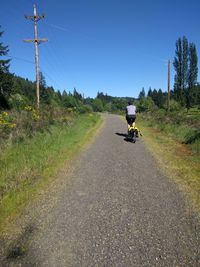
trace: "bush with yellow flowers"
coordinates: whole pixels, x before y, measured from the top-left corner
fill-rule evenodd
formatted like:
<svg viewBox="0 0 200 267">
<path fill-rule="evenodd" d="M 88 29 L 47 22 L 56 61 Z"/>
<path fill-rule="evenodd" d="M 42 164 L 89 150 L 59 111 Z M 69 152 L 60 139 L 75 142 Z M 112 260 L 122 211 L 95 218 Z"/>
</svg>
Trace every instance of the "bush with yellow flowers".
<svg viewBox="0 0 200 267">
<path fill-rule="evenodd" d="M 39 121 L 40 120 L 40 116 L 39 111 L 33 110 L 32 110 L 32 119 L 35 121 Z"/>
<path fill-rule="evenodd" d="M 31 106 L 25 106 L 24 109 L 26 111 L 32 111 L 33 109 L 33 107 Z"/>
<path fill-rule="evenodd" d="M 0 113 L 0 148 L 9 144 L 17 142 L 22 142 L 28 138 L 32 137 L 38 132 L 44 132 L 46 131 L 51 132 L 51 125 L 59 125 L 65 127 L 71 127 L 74 121 L 74 119 L 79 113 L 77 109 L 73 108 L 68 108 L 52 107 L 47 107 L 41 106 L 39 110 L 32 106 L 27 105 L 21 109 L 16 110 L 12 110 L 8 112 L 4 112 Z"/>
<path fill-rule="evenodd" d="M 13 118 L 10 116 L 9 115 L 7 112 L 4 112 L 0 113 L 0 125 L 1 129 L 10 128 L 11 128 L 11 129 L 16 127 L 16 123 L 14 123 Z"/>
<path fill-rule="evenodd" d="M 2 139 L 9 136 L 9 135 L 13 130 L 14 129 L 16 128 L 16 124 L 13 117 L 6 112 L 5 111 L 1 113 L 0 114 L 0 138 L 2 138 Z"/>
<path fill-rule="evenodd" d="M 73 108 L 68 108 L 66 109 L 67 113 L 73 113 L 74 112 Z"/>
<path fill-rule="evenodd" d="M 38 121 L 40 119 L 40 115 L 38 110 L 35 109 L 31 106 L 25 106 L 24 110 L 29 114 L 30 114 L 31 119 L 35 120 L 33 121 Z"/>
</svg>

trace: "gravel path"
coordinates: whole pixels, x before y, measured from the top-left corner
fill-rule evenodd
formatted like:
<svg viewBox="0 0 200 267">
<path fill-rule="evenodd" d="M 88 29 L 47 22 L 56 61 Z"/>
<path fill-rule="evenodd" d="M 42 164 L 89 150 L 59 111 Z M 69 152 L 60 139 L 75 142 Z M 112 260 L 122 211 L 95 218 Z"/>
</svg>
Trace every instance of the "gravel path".
<svg viewBox="0 0 200 267">
<path fill-rule="evenodd" d="M 153 158 L 145 148 L 141 138 L 135 145 L 125 141 L 122 133 L 126 132 L 126 125 L 118 116 L 108 115 L 104 127 L 93 143 L 81 156 L 78 163 L 70 176 L 70 184 L 68 179 L 62 179 L 59 191 L 53 193 L 55 199 L 54 204 L 43 216 L 42 206 L 35 208 L 41 210 L 39 214 L 37 229 L 29 242 L 29 248 L 25 255 L 16 259 L 8 259 L 7 266 L 43 266 L 74 267 L 115 266 L 119 267 L 140 266 L 150 267 L 159 266 L 179 267 L 200 266 L 199 249 L 200 234 L 198 225 L 186 206 L 182 195 L 174 184 L 159 171 Z"/>
</svg>

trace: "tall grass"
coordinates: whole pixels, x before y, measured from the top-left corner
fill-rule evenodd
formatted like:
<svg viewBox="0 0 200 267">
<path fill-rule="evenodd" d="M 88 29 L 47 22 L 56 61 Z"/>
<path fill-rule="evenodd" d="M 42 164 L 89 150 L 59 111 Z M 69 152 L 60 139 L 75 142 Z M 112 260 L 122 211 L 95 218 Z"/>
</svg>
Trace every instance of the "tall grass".
<svg viewBox="0 0 200 267">
<path fill-rule="evenodd" d="M 198 113 L 192 114 L 194 113 L 184 112 L 183 111 L 177 112 L 172 112 L 168 113 L 167 111 L 163 110 L 159 110 L 155 112 L 144 113 L 140 115 L 142 120 L 149 126 L 151 127 L 159 130 L 174 138 L 176 140 L 189 146 L 190 146 L 194 153 L 200 154 L 200 114 Z"/>
<path fill-rule="evenodd" d="M 77 152 L 88 137 L 91 131 L 100 120 L 99 116 L 90 114 L 86 115 L 80 115 L 74 118 L 73 122 L 70 126 L 66 124 L 60 124 L 49 126 L 49 131 L 41 132 L 37 132 L 31 139 L 27 139 L 22 142 L 16 142 L 4 149 L 0 156 L 0 224 L 1 225 L 6 218 L 21 209 L 21 207 L 27 203 L 31 196 L 38 188 L 46 183 L 50 177 L 53 177 L 64 162 Z"/>
<path fill-rule="evenodd" d="M 168 176 L 176 181 L 180 186 L 180 188 L 191 198 L 188 198 L 200 215 L 200 152 L 200 145 L 199 132 L 194 124 L 190 125 L 185 122 L 184 117 L 182 123 L 179 117 L 180 123 L 175 125 L 171 120 L 170 122 L 169 117 L 164 119 L 169 121 L 168 122 L 156 121 L 155 117 L 151 119 L 150 114 L 147 114 L 145 119 L 144 114 L 142 118 L 138 118 L 138 123 L 143 133 L 143 137 L 147 147 L 149 148 L 159 164 Z M 147 116 L 149 116 L 148 120 Z"/>
</svg>

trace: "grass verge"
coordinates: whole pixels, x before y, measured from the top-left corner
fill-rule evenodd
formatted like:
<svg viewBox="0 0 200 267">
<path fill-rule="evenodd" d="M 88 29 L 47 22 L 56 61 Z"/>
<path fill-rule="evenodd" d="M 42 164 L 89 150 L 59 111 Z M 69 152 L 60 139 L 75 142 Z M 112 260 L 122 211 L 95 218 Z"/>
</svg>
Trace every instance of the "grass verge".
<svg viewBox="0 0 200 267">
<path fill-rule="evenodd" d="M 149 122 L 142 121 L 138 122 L 138 124 L 142 130 L 143 135 L 145 144 L 154 156 L 160 165 L 167 175 L 177 182 L 180 187 L 186 194 L 189 198 L 190 202 L 192 202 L 193 206 L 198 212 L 200 215 L 200 158 L 199 154 L 193 152 L 190 146 L 183 144 L 179 142 L 171 135 L 169 135 L 164 132 L 149 126 Z"/>
<path fill-rule="evenodd" d="M 0 163 L 1 167 L 0 172 L 0 188 L 1 192 L 0 199 L 0 230 L 3 230 L 8 219 L 12 218 L 21 211 L 26 204 L 35 196 L 40 189 L 45 187 L 56 175 L 59 170 L 63 167 L 67 160 L 72 159 L 80 150 L 89 138 L 94 135 L 96 129 L 100 126 L 102 119 L 97 115 L 88 115 L 81 115 L 74 119 L 73 123 L 70 127 L 53 125 L 48 133 L 37 133 L 33 138 L 9 147 L 0 156 Z"/>
</svg>

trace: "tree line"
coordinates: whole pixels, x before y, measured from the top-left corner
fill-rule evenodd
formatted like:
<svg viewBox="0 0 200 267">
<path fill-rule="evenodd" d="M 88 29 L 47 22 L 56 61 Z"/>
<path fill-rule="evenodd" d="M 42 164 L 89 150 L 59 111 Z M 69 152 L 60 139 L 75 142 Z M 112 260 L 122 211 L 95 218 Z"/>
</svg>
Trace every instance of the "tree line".
<svg viewBox="0 0 200 267">
<path fill-rule="evenodd" d="M 113 97 L 103 93 L 104 92 L 98 92 L 96 98 L 86 98 L 74 88 L 72 93 L 65 90 L 61 93 L 59 90 L 55 90 L 52 86 L 47 86 L 45 78 L 42 72 L 39 73 L 40 87 L 40 95 L 41 105 L 49 106 L 75 108 L 81 112 L 90 111 L 96 111 L 100 112 L 104 111 L 113 112 L 123 111 L 129 100 L 135 101 L 138 107 L 139 111 L 144 111 L 154 107 L 161 108 L 166 108 L 167 102 L 167 93 L 162 91 L 162 89 L 151 89 L 151 86 L 146 95 L 144 88 L 142 88 L 137 100 L 129 97 Z M 194 43 L 189 43 L 185 35 L 183 38 L 179 38 L 176 42 L 175 56 L 174 58 L 173 65 L 175 70 L 174 87 L 171 91 L 171 106 L 176 108 L 185 107 L 189 109 L 191 107 L 200 105 L 200 85 L 197 81 L 198 75 L 198 59 L 196 47 Z M 11 60 L 9 59 L 4 59 L 8 54 L 9 50 L 8 46 L 0 42 L 0 110 L 7 109 L 23 109 L 24 106 L 30 105 L 34 106 L 36 102 L 35 83 L 27 79 L 17 76 L 9 71 Z M 0 31 L 0 39 L 3 35 L 3 31 Z"/>
<path fill-rule="evenodd" d="M 92 111 L 99 112 L 106 111 L 111 112 L 115 112 L 119 110 L 122 110 L 127 103 L 127 98 L 113 97 L 108 95 L 98 91 L 96 98 L 84 98 L 84 96 L 78 92 L 75 87 L 72 92 L 67 92 L 65 89 L 62 93 L 58 90 L 56 90 L 51 86 L 47 86 L 46 82 L 45 77 L 42 72 L 39 72 L 40 92 L 40 100 L 41 106 L 47 106 L 69 108 L 73 108 L 83 113 Z M 34 106 L 36 102 L 36 83 L 29 80 L 15 75 L 9 72 L 9 69 L 11 61 L 10 59 L 2 59 L 7 56 L 9 51 L 8 47 L 1 42 L 0 43 L 0 110 L 11 109 L 20 110 L 27 106 Z M 0 39 L 2 36 L 4 31 L 0 31 Z"/>
<path fill-rule="evenodd" d="M 182 38 L 178 38 L 175 45 L 175 54 L 173 64 L 175 72 L 174 81 L 174 85 L 173 90 L 170 91 L 171 105 L 171 109 L 176 109 L 196 107 L 200 108 L 200 85 L 197 80 L 198 78 L 198 60 L 197 51 L 196 47 L 194 43 L 189 43 L 186 37 L 184 35 Z M 151 86 L 146 95 L 143 87 L 138 96 L 139 102 L 139 108 L 141 111 L 146 110 L 157 107 L 158 108 L 167 108 L 168 93 L 164 92 L 160 89 L 151 89 Z"/>
</svg>

